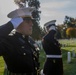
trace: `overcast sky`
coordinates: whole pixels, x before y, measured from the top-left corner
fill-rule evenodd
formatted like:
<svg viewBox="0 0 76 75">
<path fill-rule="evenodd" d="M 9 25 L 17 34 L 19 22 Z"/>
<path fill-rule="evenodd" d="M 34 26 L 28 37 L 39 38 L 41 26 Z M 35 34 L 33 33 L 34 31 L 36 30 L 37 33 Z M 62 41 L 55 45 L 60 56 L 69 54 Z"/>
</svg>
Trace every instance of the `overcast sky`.
<svg viewBox="0 0 76 75">
<path fill-rule="evenodd" d="M 40 4 L 41 8 L 40 6 L 41 13 L 40 18 L 41 16 L 40 24 L 43 28 L 44 23 L 46 23 L 48 21 L 55 19 L 57 20 L 56 24 L 62 24 L 66 15 L 72 17 L 76 18 L 76 0 L 39 0 L 40 2 Z M 11 20 L 7 18 L 7 14 L 11 11 L 17 8 L 17 7 L 13 1 L 15 0 L 1 0 L 0 5 L 0 25 L 4 24 L 5 23 L 9 20 Z"/>
</svg>

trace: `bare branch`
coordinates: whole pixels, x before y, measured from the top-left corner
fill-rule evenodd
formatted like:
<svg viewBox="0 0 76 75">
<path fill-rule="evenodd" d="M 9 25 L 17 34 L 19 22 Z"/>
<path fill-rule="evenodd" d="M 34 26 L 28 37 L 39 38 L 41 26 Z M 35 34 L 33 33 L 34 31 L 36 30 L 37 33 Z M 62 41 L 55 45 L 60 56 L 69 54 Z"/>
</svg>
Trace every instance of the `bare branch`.
<svg viewBox="0 0 76 75">
<path fill-rule="evenodd" d="M 14 0 L 15 4 L 19 6 L 21 9 L 21 7 L 25 7 L 26 5 L 26 1 L 28 0 Z"/>
</svg>

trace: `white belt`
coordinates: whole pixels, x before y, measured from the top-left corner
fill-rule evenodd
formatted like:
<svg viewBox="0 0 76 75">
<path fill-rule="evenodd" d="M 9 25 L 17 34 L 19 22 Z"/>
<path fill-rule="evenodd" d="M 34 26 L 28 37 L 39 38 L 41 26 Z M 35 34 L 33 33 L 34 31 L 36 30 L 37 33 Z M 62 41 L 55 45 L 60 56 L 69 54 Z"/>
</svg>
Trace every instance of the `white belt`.
<svg viewBox="0 0 76 75">
<path fill-rule="evenodd" d="M 62 55 L 46 55 L 47 58 L 62 58 Z"/>
</svg>

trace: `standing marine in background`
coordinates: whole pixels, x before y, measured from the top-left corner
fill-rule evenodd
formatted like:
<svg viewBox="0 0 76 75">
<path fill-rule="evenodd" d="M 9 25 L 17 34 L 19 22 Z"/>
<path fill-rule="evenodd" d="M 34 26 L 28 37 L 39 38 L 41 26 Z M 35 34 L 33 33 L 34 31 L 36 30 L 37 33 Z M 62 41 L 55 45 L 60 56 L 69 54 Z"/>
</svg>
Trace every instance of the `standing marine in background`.
<svg viewBox="0 0 76 75">
<path fill-rule="evenodd" d="M 53 21 L 50 21 L 44 24 L 46 31 L 47 32 L 45 36 L 43 37 L 42 41 L 42 45 L 44 50 L 46 54 L 46 59 L 43 70 L 44 75 L 63 75 L 63 67 L 62 56 L 59 42 L 57 41 L 55 37 L 56 31 L 56 23 L 55 25 L 56 20 L 51 20 Z"/>
</svg>

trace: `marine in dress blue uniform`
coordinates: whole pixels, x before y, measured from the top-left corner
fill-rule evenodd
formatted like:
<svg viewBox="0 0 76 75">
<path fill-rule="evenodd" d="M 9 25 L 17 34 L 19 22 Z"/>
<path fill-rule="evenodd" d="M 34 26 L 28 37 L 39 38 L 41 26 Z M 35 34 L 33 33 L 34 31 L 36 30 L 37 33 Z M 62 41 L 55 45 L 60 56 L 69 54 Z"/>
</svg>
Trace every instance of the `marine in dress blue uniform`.
<svg viewBox="0 0 76 75">
<path fill-rule="evenodd" d="M 7 74 L 10 75 L 39 75 L 39 50 L 38 52 L 37 47 L 35 47 L 34 43 L 35 45 L 35 43 L 30 36 L 32 33 L 32 23 L 33 25 L 32 21 L 33 19 L 31 13 L 33 12 L 34 8 L 30 7 L 23 7 L 25 8 L 20 8 L 13 11 L 8 14 L 8 17 L 12 19 L 7 23 L 4 25 L 0 26 L 0 56 L 3 56 L 5 62 L 9 73 Z M 12 29 L 15 29 L 15 32 L 14 33 L 10 31 L 14 30 Z"/>
<path fill-rule="evenodd" d="M 44 65 L 43 72 L 45 75 L 63 75 L 63 67 L 62 56 L 59 42 L 57 40 L 55 37 L 56 31 L 56 25 L 55 24 L 56 20 L 51 20 L 53 21 L 50 21 L 44 24 L 44 26 L 46 30 L 47 34 L 43 37 L 42 41 L 42 45 L 44 50 L 46 54 L 46 60 Z"/>
</svg>

